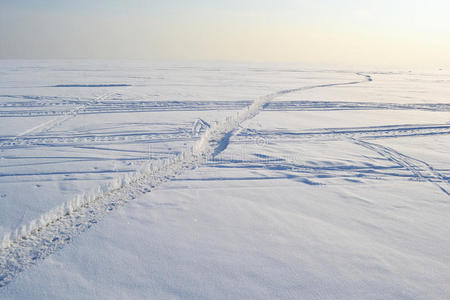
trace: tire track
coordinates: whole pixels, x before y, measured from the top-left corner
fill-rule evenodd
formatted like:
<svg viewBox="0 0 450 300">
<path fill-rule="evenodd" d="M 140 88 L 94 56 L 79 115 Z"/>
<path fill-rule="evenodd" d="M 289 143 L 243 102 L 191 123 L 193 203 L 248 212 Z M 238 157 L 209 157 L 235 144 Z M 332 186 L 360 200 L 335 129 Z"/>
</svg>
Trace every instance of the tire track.
<svg viewBox="0 0 450 300">
<path fill-rule="evenodd" d="M 446 180 L 445 176 L 436 170 L 429 164 L 421 160 L 408 156 L 397 151 L 390 147 L 380 145 L 375 143 L 364 141 L 360 139 L 350 138 L 354 143 L 377 153 L 386 159 L 395 163 L 402 167 L 403 167 L 410 171 L 418 181 L 427 181 L 437 186 L 442 192 L 448 196 L 450 196 L 450 185 L 448 180 Z"/>
<path fill-rule="evenodd" d="M 182 111 L 203 111 L 226 110 L 240 110 L 250 105 L 252 101 L 124 101 L 102 101 L 99 98 L 97 102 L 87 102 L 83 101 L 70 103 L 72 104 L 79 105 L 74 108 L 64 109 L 67 104 L 59 104 L 62 108 L 58 110 L 50 110 L 46 109 L 58 107 L 57 103 L 40 103 L 28 102 L 25 104 L 20 102 L 0 104 L 0 117 L 31 117 L 54 116 L 64 116 L 81 106 L 86 107 L 77 111 L 77 114 L 101 114 L 122 113 L 145 112 Z M 408 104 L 365 102 L 323 101 L 279 101 L 265 104 L 264 110 L 269 111 L 330 111 L 353 110 L 411 110 L 434 111 L 442 111 L 446 112 L 450 111 L 450 104 L 442 103 L 430 103 L 420 104 L 416 103 Z"/>
<path fill-rule="evenodd" d="M 194 168 L 205 163 L 218 151 L 223 151 L 227 144 L 226 140 L 246 121 L 252 118 L 262 110 L 264 105 L 279 96 L 304 90 L 327 87 L 353 85 L 368 81 L 369 77 L 365 77 L 365 80 L 342 83 L 336 83 L 302 87 L 293 89 L 284 90 L 264 96 L 256 100 L 248 107 L 240 111 L 236 115 L 228 117 L 224 120 L 216 123 L 208 129 L 191 149 L 175 157 L 154 162 L 150 161 L 143 164 L 136 173 L 129 176 L 119 178 L 106 186 L 100 186 L 97 191 L 77 198 L 68 202 L 48 213 L 41 216 L 39 220 L 30 223 L 3 238 L 0 253 L 0 287 L 5 286 L 14 279 L 16 275 L 35 263 L 44 259 L 73 240 L 76 236 L 85 231 L 98 222 L 108 213 L 156 187 L 162 182 L 170 180 L 185 170 Z"/>
<path fill-rule="evenodd" d="M 450 124 L 430 124 L 424 125 L 417 124 L 413 125 L 397 125 L 383 126 L 361 127 L 333 128 L 316 129 L 301 131 L 274 131 L 252 130 L 248 129 L 242 131 L 236 135 L 236 140 L 240 142 L 244 142 L 249 138 L 278 139 L 312 139 L 340 139 L 343 137 L 358 137 L 366 139 L 392 138 L 418 136 L 435 135 L 443 135 L 450 134 Z"/>
<path fill-rule="evenodd" d="M 13 143 L 22 137 L 29 135 L 32 133 L 46 132 L 56 127 L 69 120 L 75 118 L 79 114 L 85 112 L 88 106 L 98 102 L 104 99 L 117 92 L 118 91 L 109 92 L 102 95 L 80 105 L 74 108 L 69 111 L 62 112 L 62 117 L 53 119 L 47 121 L 30 128 L 19 134 L 0 143 L 0 149 L 4 148 L 7 145 Z"/>
<path fill-rule="evenodd" d="M 7 149 L 26 148 L 38 146 L 62 147 L 73 146 L 86 145 L 93 144 L 98 145 L 102 144 L 131 143 L 155 142 L 174 141 L 188 141 L 196 139 L 189 130 L 179 130 L 181 131 L 165 132 L 130 133 L 84 135 L 62 136 L 34 136 L 17 138 L 12 141 L 7 140 L 3 141 L 2 148 Z"/>
</svg>

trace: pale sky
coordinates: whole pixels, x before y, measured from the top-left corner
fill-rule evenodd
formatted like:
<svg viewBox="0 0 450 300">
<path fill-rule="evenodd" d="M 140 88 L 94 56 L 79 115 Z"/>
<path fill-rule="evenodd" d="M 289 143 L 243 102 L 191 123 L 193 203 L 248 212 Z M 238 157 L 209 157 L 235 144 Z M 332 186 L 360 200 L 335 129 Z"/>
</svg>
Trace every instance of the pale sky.
<svg viewBox="0 0 450 300">
<path fill-rule="evenodd" d="M 253 62 L 293 62 L 313 64 L 337 64 L 397 66 L 450 66 L 450 0 L 359 0 L 221 0 L 80 0 L 76 1 L 54 0 L 0 0 L 0 58 L 91 58 L 114 59 L 187 60 L 205 60 Z"/>
</svg>

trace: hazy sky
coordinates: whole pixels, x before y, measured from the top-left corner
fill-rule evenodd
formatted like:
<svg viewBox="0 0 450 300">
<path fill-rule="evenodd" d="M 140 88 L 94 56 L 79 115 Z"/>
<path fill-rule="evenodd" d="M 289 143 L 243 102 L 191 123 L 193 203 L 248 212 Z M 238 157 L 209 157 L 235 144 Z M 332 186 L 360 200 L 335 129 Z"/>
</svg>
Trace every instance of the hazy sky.
<svg viewBox="0 0 450 300">
<path fill-rule="evenodd" d="M 54 0 L 0 0 L 0 58 L 120 58 L 166 60 L 203 60 L 316 63 L 329 64 L 401 65 L 450 66 L 450 5 L 448 0 L 313 0 L 183 0 L 80 0 L 76 1 Z"/>
</svg>

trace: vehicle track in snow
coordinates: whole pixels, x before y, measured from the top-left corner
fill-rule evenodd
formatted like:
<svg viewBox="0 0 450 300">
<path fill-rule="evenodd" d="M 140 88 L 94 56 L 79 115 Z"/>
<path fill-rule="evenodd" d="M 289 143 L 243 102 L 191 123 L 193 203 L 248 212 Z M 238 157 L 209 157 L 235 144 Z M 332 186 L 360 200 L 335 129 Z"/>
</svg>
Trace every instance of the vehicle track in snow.
<svg viewBox="0 0 450 300">
<path fill-rule="evenodd" d="M 82 114 L 100 114 L 123 113 L 146 112 L 181 111 L 206 111 L 229 110 L 239 110 L 248 106 L 253 102 L 244 100 L 238 101 L 133 101 L 113 100 L 103 101 L 103 97 L 93 101 L 68 101 L 57 103 L 45 101 L 10 102 L 0 103 L 0 117 L 4 118 L 9 117 L 32 117 L 55 116 L 68 116 Z M 268 103 L 262 108 L 266 111 L 329 111 L 352 110 L 412 110 L 435 111 L 442 111 L 446 112 L 450 111 L 450 104 L 442 103 L 413 103 L 407 104 L 364 102 L 330 101 L 303 101 L 279 101 Z"/>
<path fill-rule="evenodd" d="M 98 222 L 109 212 L 146 193 L 159 184 L 173 178 L 187 169 L 191 169 L 203 164 L 219 152 L 225 150 L 229 138 L 242 123 L 252 118 L 260 112 L 266 104 L 279 96 L 305 90 L 328 87 L 354 85 L 372 80 L 369 75 L 357 74 L 366 78 L 361 81 L 316 85 L 284 90 L 264 96 L 256 100 L 249 106 L 241 110 L 235 115 L 229 116 L 224 120 L 213 125 L 203 134 L 191 150 L 186 151 L 175 157 L 154 162 L 150 161 L 143 164 L 136 173 L 131 176 L 119 178 L 107 186 L 100 186 L 96 192 L 78 197 L 43 215 L 39 219 L 18 229 L 14 233 L 4 236 L 1 241 L 0 254 L 0 287 L 6 286 L 10 282 L 21 272 L 37 262 L 42 260 L 71 241 L 78 235 L 88 229 L 94 224 Z"/>
<path fill-rule="evenodd" d="M 101 95 L 79 105 L 74 107 L 69 110 L 61 111 L 57 118 L 51 119 L 41 123 L 22 132 L 13 137 L 6 138 L 6 139 L 0 142 L 0 149 L 1 149 L 10 144 L 25 136 L 36 133 L 49 131 L 54 128 L 69 120 L 74 118 L 78 115 L 82 113 L 91 105 L 100 101 L 117 92 L 118 91 L 108 92 Z M 0 111 L 0 117 L 6 117 L 2 115 Z"/>
<path fill-rule="evenodd" d="M 450 184 L 446 177 L 435 169 L 429 164 L 424 161 L 411 157 L 399 152 L 392 148 L 371 142 L 365 141 L 361 139 L 351 138 L 351 140 L 356 144 L 364 147 L 377 153 L 386 159 L 397 164 L 402 167 L 410 171 L 414 176 L 415 180 L 429 182 L 435 185 L 444 193 L 448 196 L 450 196 Z"/>
<path fill-rule="evenodd" d="M 36 135 L 21 137 L 12 140 L 4 139 L 2 146 L 3 149 L 8 149 L 25 148 L 39 146 L 65 147 L 69 146 L 92 145 L 112 144 L 135 143 L 148 143 L 170 141 L 190 141 L 195 140 L 190 130 L 176 130 L 161 132 L 147 132 L 125 133 L 101 134 L 85 134 L 63 135 Z"/>
<path fill-rule="evenodd" d="M 316 129 L 301 131 L 292 131 L 278 130 L 268 131 L 262 130 L 244 129 L 235 135 L 233 142 L 243 144 L 254 143 L 256 139 L 261 139 L 266 142 L 290 142 L 300 140 L 306 141 L 310 140 L 319 141 L 339 141 L 348 140 L 355 144 L 362 146 L 382 156 L 382 158 L 391 162 L 398 166 L 398 170 L 402 169 L 412 174 L 402 177 L 419 181 L 429 182 L 437 186 L 445 195 L 450 196 L 450 186 L 448 177 L 423 160 L 411 157 L 399 152 L 392 148 L 383 146 L 372 141 L 380 139 L 410 137 L 436 135 L 445 135 L 450 134 L 450 124 L 411 124 L 409 125 L 396 125 L 364 127 L 330 128 Z M 290 169 L 299 171 L 304 174 L 309 174 L 311 169 L 315 170 L 315 167 L 298 165 L 293 164 L 288 168 Z M 321 167 L 316 169 L 323 171 L 343 171 L 347 172 L 349 166 L 339 167 L 335 168 Z M 358 174 L 363 174 L 364 169 L 355 165 L 350 168 Z M 371 175 L 398 176 L 398 173 L 384 174 L 371 170 Z M 274 162 L 275 168 L 287 168 L 279 162 Z M 257 164 L 249 165 L 248 162 L 242 162 L 252 167 L 257 167 Z M 271 168 L 270 164 L 262 167 Z"/>
<path fill-rule="evenodd" d="M 271 131 L 263 130 L 244 129 L 237 134 L 235 138 L 236 141 L 242 143 L 246 143 L 250 140 L 257 138 L 260 138 L 268 140 L 305 139 L 332 140 L 338 140 L 344 137 L 357 137 L 367 139 L 391 138 L 419 136 L 436 135 L 445 135 L 450 134 L 450 124 L 407 124 L 403 125 L 394 125 L 382 126 L 360 127 L 332 128 L 323 128 L 300 131 L 275 130 Z"/>
</svg>

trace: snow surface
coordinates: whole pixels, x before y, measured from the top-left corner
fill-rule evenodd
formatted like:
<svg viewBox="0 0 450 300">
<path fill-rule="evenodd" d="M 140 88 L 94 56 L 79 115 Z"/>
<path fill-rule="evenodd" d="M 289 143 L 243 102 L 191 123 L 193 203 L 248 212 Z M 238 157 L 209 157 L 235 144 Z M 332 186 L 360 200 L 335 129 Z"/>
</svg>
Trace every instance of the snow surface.
<svg viewBox="0 0 450 300">
<path fill-rule="evenodd" d="M 450 75 L 442 71 L 428 72 L 353 70 L 331 70 L 280 66 L 151 64 L 140 62 L 80 61 L 0 61 L 0 245 L 0 298 L 10 299 L 213 298 L 303 298 L 307 299 L 342 298 L 411 298 L 415 299 L 446 298 L 450 297 L 450 213 L 449 154 L 450 138 Z"/>
</svg>

